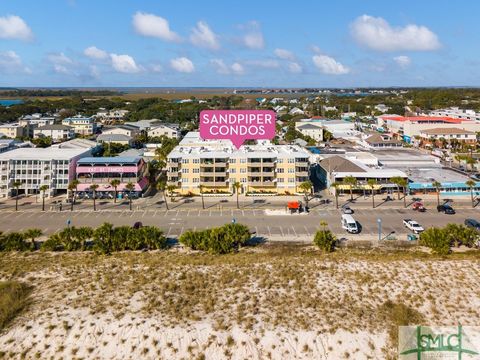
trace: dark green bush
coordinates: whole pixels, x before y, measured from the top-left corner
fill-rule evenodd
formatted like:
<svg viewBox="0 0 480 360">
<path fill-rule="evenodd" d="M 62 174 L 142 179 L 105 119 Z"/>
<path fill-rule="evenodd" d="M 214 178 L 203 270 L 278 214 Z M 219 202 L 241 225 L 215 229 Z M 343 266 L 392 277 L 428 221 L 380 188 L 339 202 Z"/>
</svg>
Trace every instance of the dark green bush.
<svg viewBox="0 0 480 360">
<path fill-rule="evenodd" d="M 188 247 L 194 250 L 199 250 L 206 251 L 217 254 L 224 254 L 238 251 L 239 247 L 246 244 L 251 236 L 250 232 L 247 226 L 240 224 L 228 224 L 216 228 L 199 231 L 188 231 L 182 234 L 179 239 L 179 242 Z"/>
<path fill-rule="evenodd" d="M 431 248 L 434 253 L 442 255 L 447 255 L 450 251 L 450 240 L 448 235 L 445 229 L 437 228 L 433 227 L 426 230 L 420 234 L 419 244 Z"/>
<path fill-rule="evenodd" d="M 26 240 L 26 238 L 24 234 L 17 232 L 12 232 L 7 234 L 0 236 L 0 247 L 1 251 L 24 251 L 33 250 L 32 244 Z"/>
<path fill-rule="evenodd" d="M 336 240 L 336 238 L 334 234 L 329 230 L 320 230 L 316 232 L 316 233 L 313 241 L 315 245 L 325 252 L 333 252 L 335 248 Z"/>
</svg>

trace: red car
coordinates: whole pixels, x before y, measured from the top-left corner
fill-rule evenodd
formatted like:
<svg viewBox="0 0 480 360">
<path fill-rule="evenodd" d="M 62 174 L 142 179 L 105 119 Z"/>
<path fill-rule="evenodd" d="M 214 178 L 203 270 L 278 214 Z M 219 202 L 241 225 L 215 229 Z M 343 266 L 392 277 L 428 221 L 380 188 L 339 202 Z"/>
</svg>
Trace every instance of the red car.
<svg viewBox="0 0 480 360">
<path fill-rule="evenodd" d="M 412 208 L 413 210 L 421 212 L 425 212 L 426 210 L 426 209 L 423 205 L 423 203 L 419 202 L 415 202 L 414 204 L 413 202 Z"/>
</svg>

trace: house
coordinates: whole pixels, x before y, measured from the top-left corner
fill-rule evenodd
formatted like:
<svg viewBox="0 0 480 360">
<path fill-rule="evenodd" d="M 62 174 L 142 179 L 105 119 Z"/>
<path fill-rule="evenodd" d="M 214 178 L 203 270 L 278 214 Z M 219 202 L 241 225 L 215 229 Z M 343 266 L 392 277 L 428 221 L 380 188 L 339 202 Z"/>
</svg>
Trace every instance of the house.
<svg viewBox="0 0 480 360">
<path fill-rule="evenodd" d="M 111 124 L 122 121 L 128 113 L 130 111 L 126 110 L 113 110 L 109 111 L 103 110 L 98 112 L 95 116 L 101 123 L 106 124 Z"/>
<path fill-rule="evenodd" d="M 293 108 L 289 111 L 289 114 L 294 116 L 295 115 L 303 115 L 304 113 L 305 112 L 297 107 L 295 107 Z"/>
<path fill-rule="evenodd" d="M 380 112 L 385 113 L 390 110 L 390 107 L 389 107 L 384 104 L 379 104 L 374 106 L 375 110 L 379 111 Z"/>
<path fill-rule="evenodd" d="M 180 138 L 180 130 L 177 124 L 163 124 L 151 128 L 147 133 L 149 138 L 150 137 L 156 137 L 165 136 L 169 138 L 173 138 L 177 139 Z"/>
<path fill-rule="evenodd" d="M 303 135 L 308 136 L 312 138 L 316 141 L 319 142 L 323 141 L 323 128 L 322 126 L 318 126 L 318 124 L 304 123 L 305 124 L 299 123 L 301 124 L 297 126 L 298 122 L 296 125 L 296 130 L 303 134 Z"/>
<path fill-rule="evenodd" d="M 403 146 L 402 142 L 393 138 L 393 137 L 387 134 L 385 134 L 375 133 L 375 134 L 368 136 L 364 141 L 364 145 L 367 147 L 376 149 L 383 148 L 381 149 L 388 148 L 399 148 Z"/>
<path fill-rule="evenodd" d="M 39 138 L 50 137 L 53 142 L 57 142 L 72 139 L 75 135 L 73 127 L 57 124 L 52 125 L 48 125 L 39 127 L 34 129 L 33 134 L 33 138 Z"/>
<path fill-rule="evenodd" d="M 62 120 L 62 125 L 69 126 L 73 127 L 76 134 L 85 135 L 91 135 L 95 133 L 97 129 L 94 117 L 86 117 L 79 115 L 67 118 Z"/>
<path fill-rule="evenodd" d="M 162 121 L 158 119 L 150 119 L 146 120 L 141 120 L 134 122 L 125 122 L 124 126 L 125 125 L 128 125 L 133 126 L 137 128 L 141 131 L 148 131 L 152 128 L 161 124 L 162 124 Z"/>
<path fill-rule="evenodd" d="M 141 133 L 141 131 L 138 127 L 128 124 L 122 124 L 124 125 L 119 125 L 114 127 L 106 128 L 102 130 L 102 134 L 107 135 L 112 135 L 114 134 L 127 136 L 133 138 L 137 136 Z"/>
<path fill-rule="evenodd" d="M 109 144 L 114 143 L 124 145 L 131 145 L 133 139 L 130 136 L 122 134 L 100 134 L 97 138 L 97 142 L 100 143 L 104 143 Z"/>
<path fill-rule="evenodd" d="M 4 124 L 0 125 L 0 138 L 3 134 L 3 137 L 5 137 L 13 139 L 23 137 L 28 135 L 27 132 L 27 127 L 23 126 L 18 123 L 6 123 L 8 124 Z"/>
</svg>

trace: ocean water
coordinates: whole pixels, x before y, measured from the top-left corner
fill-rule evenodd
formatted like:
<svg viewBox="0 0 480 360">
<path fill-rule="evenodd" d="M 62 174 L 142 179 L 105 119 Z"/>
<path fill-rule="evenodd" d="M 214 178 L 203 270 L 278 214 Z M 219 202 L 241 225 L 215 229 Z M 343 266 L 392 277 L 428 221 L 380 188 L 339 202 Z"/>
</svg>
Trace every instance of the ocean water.
<svg viewBox="0 0 480 360">
<path fill-rule="evenodd" d="M 0 99 L 0 106 L 8 106 L 6 107 L 13 105 L 22 104 L 24 101 L 20 99 Z"/>
</svg>

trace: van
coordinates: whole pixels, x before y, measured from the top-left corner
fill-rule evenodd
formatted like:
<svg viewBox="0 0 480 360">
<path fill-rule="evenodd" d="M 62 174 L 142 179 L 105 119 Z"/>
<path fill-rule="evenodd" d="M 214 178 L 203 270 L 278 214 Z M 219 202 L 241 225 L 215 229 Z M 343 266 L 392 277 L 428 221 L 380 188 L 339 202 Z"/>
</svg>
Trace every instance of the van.
<svg viewBox="0 0 480 360">
<path fill-rule="evenodd" d="M 343 214 L 341 220 L 341 224 L 343 229 L 350 233 L 358 233 L 359 231 L 357 224 L 357 223 L 351 214 Z"/>
</svg>

